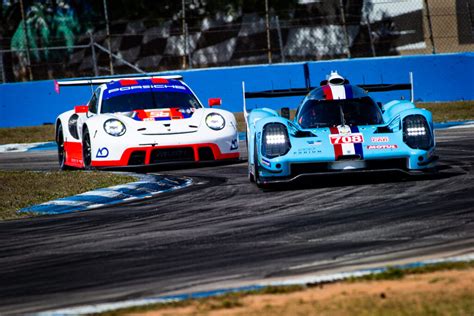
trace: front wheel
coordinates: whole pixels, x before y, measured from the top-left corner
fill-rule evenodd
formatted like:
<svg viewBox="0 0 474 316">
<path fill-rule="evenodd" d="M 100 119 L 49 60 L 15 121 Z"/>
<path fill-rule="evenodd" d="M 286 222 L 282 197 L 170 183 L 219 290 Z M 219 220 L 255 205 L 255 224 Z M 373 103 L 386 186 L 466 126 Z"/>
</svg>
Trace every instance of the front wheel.
<svg viewBox="0 0 474 316">
<path fill-rule="evenodd" d="M 84 168 L 86 169 L 90 169 L 92 168 L 91 163 L 92 158 L 91 149 L 91 145 L 90 136 L 87 127 L 84 127 L 82 142 L 82 148 L 83 158 Z"/>
<path fill-rule="evenodd" d="M 264 187 L 264 184 L 259 174 L 259 163 L 257 151 L 258 151 L 257 142 L 255 136 L 254 145 L 254 157 L 253 172 L 254 182 L 256 183 L 257 187 L 262 188 Z"/>
<path fill-rule="evenodd" d="M 67 152 L 65 152 L 64 147 L 64 137 L 62 125 L 60 124 L 58 127 L 56 138 L 57 145 L 58 151 L 58 159 L 59 165 L 61 170 L 68 170 L 72 169 L 70 166 L 66 165 L 66 158 Z"/>
</svg>

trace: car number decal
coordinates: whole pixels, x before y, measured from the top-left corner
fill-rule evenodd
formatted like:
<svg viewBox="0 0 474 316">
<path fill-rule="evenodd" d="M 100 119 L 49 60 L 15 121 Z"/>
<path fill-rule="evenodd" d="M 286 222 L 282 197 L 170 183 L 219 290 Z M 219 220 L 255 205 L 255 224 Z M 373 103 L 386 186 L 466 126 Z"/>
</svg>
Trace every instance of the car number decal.
<svg viewBox="0 0 474 316">
<path fill-rule="evenodd" d="M 335 158 L 336 161 L 344 156 L 358 156 L 363 160 L 363 150 L 362 143 L 364 142 L 364 138 L 362 134 L 359 130 L 357 126 L 339 126 L 337 127 L 331 127 L 330 130 L 331 134 L 329 136 L 330 141 L 334 148 Z"/>
<path fill-rule="evenodd" d="M 340 135 L 330 135 L 330 138 L 331 144 L 348 144 L 359 143 L 363 143 L 363 135 L 359 133 L 360 134 Z"/>
</svg>

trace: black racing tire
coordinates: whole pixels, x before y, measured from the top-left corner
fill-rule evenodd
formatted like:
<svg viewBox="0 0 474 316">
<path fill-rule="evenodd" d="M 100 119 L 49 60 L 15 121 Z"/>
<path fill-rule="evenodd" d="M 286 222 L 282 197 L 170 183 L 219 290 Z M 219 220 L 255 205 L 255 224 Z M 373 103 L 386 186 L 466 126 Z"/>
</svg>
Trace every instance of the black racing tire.
<svg viewBox="0 0 474 316">
<path fill-rule="evenodd" d="M 83 128 L 82 141 L 82 151 L 83 157 L 84 169 L 88 170 L 92 169 L 91 163 L 92 161 L 91 144 L 89 132 L 86 126 Z"/>
<path fill-rule="evenodd" d="M 63 131 L 62 124 L 59 124 L 56 135 L 56 140 L 58 151 L 58 158 L 59 166 L 61 170 L 69 170 L 74 169 L 66 164 L 66 156 L 67 154 L 64 149 L 64 135 Z"/>
<path fill-rule="evenodd" d="M 264 185 L 259 175 L 259 167 L 257 151 L 257 141 L 255 136 L 254 141 L 254 165 L 253 169 L 254 181 L 257 186 L 257 187 L 262 188 L 264 187 Z"/>
<path fill-rule="evenodd" d="M 247 171 L 248 175 L 248 178 L 251 183 L 254 183 L 255 181 L 254 175 L 252 174 L 251 169 L 250 159 L 247 159 L 248 165 Z M 249 153 L 248 138 L 248 133 L 246 133 L 246 140 L 247 154 Z"/>
</svg>

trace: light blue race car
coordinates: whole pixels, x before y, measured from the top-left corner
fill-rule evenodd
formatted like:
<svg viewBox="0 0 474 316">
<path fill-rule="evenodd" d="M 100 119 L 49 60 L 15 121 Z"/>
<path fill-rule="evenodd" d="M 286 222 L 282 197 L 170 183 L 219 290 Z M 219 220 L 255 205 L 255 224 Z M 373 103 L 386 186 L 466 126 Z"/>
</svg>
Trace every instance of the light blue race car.
<svg viewBox="0 0 474 316">
<path fill-rule="evenodd" d="M 248 162 L 249 179 L 260 187 L 268 184 L 289 182 L 304 176 L 332 173 L 384 171 L 397 170 L 408 173 L 421 173 L 434 170 L 438 157 L 434 154 L 435 146 L 435 139 L 431 112 L 416 107 L 412 102 L 405 100 L 392 101 L 383 105 L 377 103 L 368 95 L 368 91 L 382 91 L 410 89 L 412 84 L 354 86 L 336 72 L 332 72 L 327 79 L 321 82 L 321 86 L 308 91 L 301 89 L 254 92 L 244 93 L 244 110 L 247 126 Z M 289 120 L 289 109 L 282 109 L 282 115 L 268 108 L 255 109 L 247 113 L 245 106 L 245 98 L 256 98 L 297 95 L 307 94 L 298 108 L 294 120 Z"/>
</svg>

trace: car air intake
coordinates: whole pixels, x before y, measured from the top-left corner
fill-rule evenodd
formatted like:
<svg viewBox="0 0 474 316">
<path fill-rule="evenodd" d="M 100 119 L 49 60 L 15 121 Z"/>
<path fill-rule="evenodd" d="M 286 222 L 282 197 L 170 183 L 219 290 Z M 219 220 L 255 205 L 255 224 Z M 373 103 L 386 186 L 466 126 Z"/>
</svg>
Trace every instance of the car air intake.
<svg viewBox="0 0 474 316">
<path fill-rule="evenodd" d="M 150 159 L 151 164 L 155 163 L 172 162 L 179 162 L 194 161 L 194 152 L 193 148 L 187 147 L 180 148 L 174 148 L 160 149 L 156 149 L 151 152 Z"/>
<path fill-rule="evenodd" d="M 201 161 L 211 161 L 215 159 L 211 148 L 207 147 L 202 147 L 198 149 L 199 159 Z"/>
<path fill-rule="evenodd" d="M 146 152 L 144 151 L 134 151 L 130 156 L 128 163 L 128 165 L 132 166 L 141 165 L 145 164 L 145 160 Z"/>
<path fill-rule="evenodd" d="M 433 141 L 429 127 L 427 122 L 424 116 L 420 115 L 409 115 L 403 119 L 403 141 L 410 147 L 416 149 L 422 149 L 427 150 L 433 146 Z"/>
<path fill-rule="evenodd" d="M 278 123 L 269 123 L 264 126 L 262 137 L 262 155 L 268 158 L 273 158 L 284 155 L 290 150 L 291 146 L 288 135 L 287 129 L 284 124 Z"/>
</svg>

